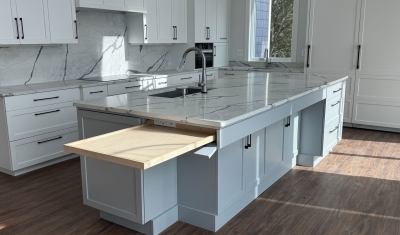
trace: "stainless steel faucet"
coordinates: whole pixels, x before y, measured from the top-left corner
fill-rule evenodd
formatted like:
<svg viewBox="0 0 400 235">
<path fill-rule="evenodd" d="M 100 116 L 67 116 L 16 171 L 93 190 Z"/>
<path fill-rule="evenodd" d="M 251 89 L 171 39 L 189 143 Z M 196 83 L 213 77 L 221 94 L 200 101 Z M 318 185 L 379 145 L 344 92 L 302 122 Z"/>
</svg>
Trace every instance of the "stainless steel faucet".
<svg viewBox="0 0 400 235">
<path fill-rule="evenodd" d="M 202 56 L 202 76 L 201 81 L 199 78 L 199 81 L 198 86 L 201 87 L 201 92 L 203 93 L 207 93 L 207 87 L 206 68 L 206 58 L 203 52 L 199 49 L 195 47 L 191 47 L 185 51 L 182 57 L 178 70 L 182 70 L 186 61 L 186 57 L 189 52 L 194 51 L 198 53 Z"/>
</svg>

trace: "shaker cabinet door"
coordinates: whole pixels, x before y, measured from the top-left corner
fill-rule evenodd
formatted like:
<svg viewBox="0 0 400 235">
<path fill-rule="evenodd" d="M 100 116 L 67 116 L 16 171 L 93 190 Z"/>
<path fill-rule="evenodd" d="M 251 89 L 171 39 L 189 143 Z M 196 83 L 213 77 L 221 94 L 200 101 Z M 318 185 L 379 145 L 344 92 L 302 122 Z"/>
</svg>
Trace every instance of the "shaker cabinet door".
<svg viewBox="0 0 400 235">
<path fill-rule="evenodd" d="M 49 13 L 50 29 L 51 39 L 51 43 L 77 43 L 78 41 L 77 23 L 76 19 L 75 0 L 52 0 L 48 2 Z"/>
<path fill-rule="evenodd" d="M 13 0 L 0 0 L 0 44 L 20 44 L 20 41 L 19 32 L 17 31 L 18 27 L 18 20 L 16 12 L 15 3 Z"/>
</svg>

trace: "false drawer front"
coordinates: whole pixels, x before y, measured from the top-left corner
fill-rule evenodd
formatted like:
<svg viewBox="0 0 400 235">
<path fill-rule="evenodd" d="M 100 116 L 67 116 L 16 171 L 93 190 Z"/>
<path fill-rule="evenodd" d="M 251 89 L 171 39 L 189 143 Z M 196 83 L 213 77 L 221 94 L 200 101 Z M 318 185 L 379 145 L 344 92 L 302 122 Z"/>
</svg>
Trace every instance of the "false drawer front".
<svg viewBox="0 0 400 235">
<path fill-rule="evenodd" d="M 68 103 L 63 106 L 59 104 L 54 105 L 50 105 L 42 107 L 25 110 L 19 110 L 15 111 L 7 112 L 7 119 L 8 129 L 10 141 L 26 138 L 64 129 L 78 126 L 77 125 L 77 113 L 76 108 L 69 103 Z"/>
<path fill-rule="evenodd" d="M 13 170 L 18 170 L 27 167 L 50 160 L 69 154 L 63 150 L 63 145 L 71 142 L 79 140 L 77 128 L 70 128 L 70 129 L 54 132 L 21 140 L 10 142 L 12 161 Z"/>
<path fill-rule="evenodd" d="M 142 90 L 142 81 L 133 81 L 135 82 L 120 83 L 108 85 L 108 95 L 112 96 L 115 95 L 124 94 L 138 91 Z"/>
<path fill-rule="evenodd" d="M 340 126 L 340 117 L 338 116 L 335 118 L 326 125 L 324 131 L 324 142 L 323 149 L 324 153 L 326 152 L 330 153 L 328 152 L 335 146 L 338 141 L 339 132 Z"/>
<path fill-rule="evenodd" d="M 342 97 L 340 96 L 338 96 L 326 101 L 325 121 L 325 123 L 328 123 L 341 114 L 340 113 L 340 112 L 342 104 Z"/>
<path fill-rule="evenodd" d="M 198 73 L 194 74 L 188 74 L 176 76 L 172 76 L 168 78 L 168 84 L 171 86 L 188 83 L 192 83 L 200 81 L 199 80 L 200 74 L 196 74 Z"/>
<path fill-rule="evenodd" d="M 90 87 L 84 88 L 82 90 L 82 99 L 85 100 L 90 100 L 107 97 L 108 95 L 108 89 L 107 85 L 103 85 L 103 86 Z"/>
<path fill-rule="evenodd" d="M 329 100 L 337 96 L 342 96 L 343 84 L 342 82 L 335 84 L 327 88 L 327 100 Z"/>
<path fill-rule="evenodd" d="M 49 105 L 80 100 L 80 91 L 77 87 L 76 89 L 70 89 L 54 91 L 17 96 L 10 97 L 6 97 L 5 101 L 6 107 L 6 111 L 10 111 L 23 109 L 36 107 Z"/>
</svg>

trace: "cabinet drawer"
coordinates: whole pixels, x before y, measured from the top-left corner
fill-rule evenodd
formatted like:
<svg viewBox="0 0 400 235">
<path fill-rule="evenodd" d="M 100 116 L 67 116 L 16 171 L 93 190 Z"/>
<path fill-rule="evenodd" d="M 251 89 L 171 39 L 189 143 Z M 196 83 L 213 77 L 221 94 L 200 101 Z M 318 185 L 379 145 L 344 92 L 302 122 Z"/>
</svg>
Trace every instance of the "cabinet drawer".
<svg viewBox="0 0 400 235">
<path fill-rule="evenodd" d="M 246 76 L 247 78 L 248 71 L 236 71 L 224 70 L 220 70 L 219 73 L 219 78 L 238 77 L 236 76 Z"/>
<path fill-rule="evenodd" d="M 69 154 L 63 150 L 63 145 L 67 143 L 73 142 L 79 140 L 78 135 L 77 128 L 70 128 L 70 129 L 54 132 L 34 137 L 16 141 L 10 143 L 13 170 L 17 170 L 40 163 L 60 157 Z"/>
<path fill-rule="evenodd" d="M 338 96 L 326 101 L 325 119 L 325 123 L 328 123 L 333 120 L 336 116 L 340 115 L 341 106 L 342 100 L 341 96 Z"/>
<path fill-rule="evenodd" d="M 171 84 L 168 84 L 168 78 L 166 77 L 162 78 L 160 78 L 154 79 L 154 89 L 159 89 L 169 87 L 167 86 Z"/>
<path fill-rule="evenodd" d="M 341 97 L 342 95 L 342 90 L 343 90 L 342 86 L 342 82 L 341 82 L 339 83 L 338 83 L 327 88 L 327 100 L 329 100 L 334 97 L 339 96 Z"/>
<path fill-rule="evenodd" d="M 6 107 L 6 111 L 10 111 L 15 110 L 30 108 L 55 104 L 59 103 L 75 101 L 80 99 L 80 91 L 77 87 L 76 89 L 71 89 L 55 91 L 39 93 L 25 95 L 10 97 L 6 97 L 5 100 Z"/>
<path fill-rule="evenodd" d="M 43 107 L 26 110 L 20 110 L 9 112 L 7 114 L 7 119 L 8 129 L 10 141 L 26 138 L 64 129 L 78 126 L 77 125 L 77 115 L 76 108 L 69 104 L 66 106 L 62 106 L 58 105 L 51 105 Z"/>
<path fill-rule="evenodd" d="M 340 120 L 339 116 L 338 116 L 330 122 L 325 126 L 324 133 L 324 140 L 323 149 L 324 153 L 329 151 L 330 149 L 334 147 L 334 146 L 338 141 L 338 137 L 340 126 L 339 120 Z"/>
<path fill-rule="evenodd" d="M 122 83 L 108 85 L 108 95 L 112 96 L 115 95 L 124 94 L 132 92 L 134 92 L 142 90 L 142 82 L 140 81 L 136 81 L 132 82 Z"/>
<path fill-rule="evenodd" d="M 168 84 L 171 86 L 182 84 L 198 82 L 200 74 L 184 74 L 186 75 L 173 76 L 169 77 L 168 80 Z"/>
<path fill-rule="evenodd" d="M 82 90 L 82 99 L 85 100 L 90 100 L 107 97 L 108 95 L 108 89 L 107 85 L 103 85 L 103 86 L 90 87 L 84 88 Z"/>
</svg>

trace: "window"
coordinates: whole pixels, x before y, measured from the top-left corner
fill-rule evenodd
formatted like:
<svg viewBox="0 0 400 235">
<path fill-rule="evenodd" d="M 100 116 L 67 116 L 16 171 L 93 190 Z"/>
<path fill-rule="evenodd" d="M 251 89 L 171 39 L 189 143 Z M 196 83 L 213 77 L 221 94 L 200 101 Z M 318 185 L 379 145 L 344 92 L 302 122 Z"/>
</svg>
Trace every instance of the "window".
<svg viewBox="0 0 400 235">
<path fill-rule="evenodd" d="M 293 45 L 297 45 L 297 42 L 292 42 L 297 39 L 292 37 L 295 23 L 293 15 L 295 14 L 297 4 L 295 4 L 295 0 L 251 0 L 250 2 L 249 33 L 250 31 L 249 40 L 249 60 L 251 61 L 264 60 L 264 53 L 268 48 L 269 56 L 273 61 L 290 61 L 293 55 L 292 51 L 297 49 Z"/>
</svg>

